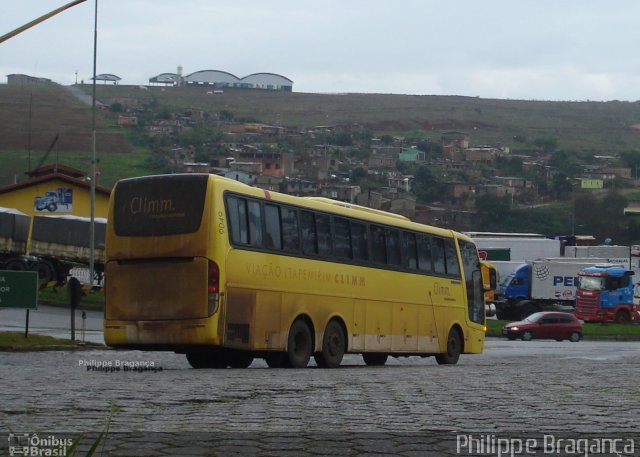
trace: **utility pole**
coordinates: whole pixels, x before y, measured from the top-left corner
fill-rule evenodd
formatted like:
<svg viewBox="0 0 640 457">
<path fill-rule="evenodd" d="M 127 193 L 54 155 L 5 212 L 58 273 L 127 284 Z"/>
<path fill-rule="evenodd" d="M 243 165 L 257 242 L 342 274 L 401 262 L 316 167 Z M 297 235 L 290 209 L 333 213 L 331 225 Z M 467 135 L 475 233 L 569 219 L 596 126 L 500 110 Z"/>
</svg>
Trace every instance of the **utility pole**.
<svg viewBox="0 0 640 457">
<path fill-rule="evenodd" d="M 1 43 L 36 25 L 65 10 L 79 4 L 87 0 L 75 0 L 44 15 L 14 30 L 0 37 L 0 43 Z"/>
<path fill-rule="evenodd" d="M 94 283 L 95 267 L 95 203 L 96 181 L 96 166 L 97 162 L 96 145 L 96 84 L 97 62 L 97 30 L 98 8 L 98 0 L 95 0 L 94 23 L 93 70 L 92 97 L 92 157 L 91 161 L 92 167 L 92 171 L 90 193 L 90 265 L 90 284 L 93 288 Z"/>
</svg>

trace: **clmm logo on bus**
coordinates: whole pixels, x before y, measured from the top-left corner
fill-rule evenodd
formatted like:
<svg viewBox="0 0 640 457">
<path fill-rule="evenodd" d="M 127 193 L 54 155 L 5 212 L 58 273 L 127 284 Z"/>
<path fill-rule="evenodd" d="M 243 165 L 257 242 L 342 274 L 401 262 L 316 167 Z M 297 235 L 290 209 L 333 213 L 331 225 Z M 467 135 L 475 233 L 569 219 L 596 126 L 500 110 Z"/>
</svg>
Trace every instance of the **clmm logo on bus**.
<svg viewBox="0 0 640 457">
<path fill-rule="evenodd" d="M 131 214 L 151 214 L 176 211 L 175 210 L 172 199 L 147 199 L 147 197 L 132 197 L 130 204 L 130 210 Z"/>
</svg>

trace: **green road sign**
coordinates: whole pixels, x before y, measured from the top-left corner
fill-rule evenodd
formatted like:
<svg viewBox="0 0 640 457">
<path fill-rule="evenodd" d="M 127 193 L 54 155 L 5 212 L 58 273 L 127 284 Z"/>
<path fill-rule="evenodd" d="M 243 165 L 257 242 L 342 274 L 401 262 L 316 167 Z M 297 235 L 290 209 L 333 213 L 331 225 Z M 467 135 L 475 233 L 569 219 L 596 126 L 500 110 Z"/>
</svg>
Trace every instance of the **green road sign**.
<svg viewBox="0 0 640 457">
<path fill-rule="evenodd" d="M 31 271 L 10 271 L 0 270 L 0 308 L 37 309 L 38 276 L 37 272 Z"/>
</svg>

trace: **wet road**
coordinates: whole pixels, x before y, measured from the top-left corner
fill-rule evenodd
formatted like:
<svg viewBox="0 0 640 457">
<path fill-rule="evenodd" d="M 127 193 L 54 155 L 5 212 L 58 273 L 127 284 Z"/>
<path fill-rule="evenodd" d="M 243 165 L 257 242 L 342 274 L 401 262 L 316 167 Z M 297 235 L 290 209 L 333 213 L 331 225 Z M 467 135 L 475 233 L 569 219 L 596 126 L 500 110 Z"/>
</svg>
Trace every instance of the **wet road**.
<svg viewBox="0 0 640 457">
<path fill-rule="evenodd" d="M 433 358 L 391 359 L 385 367 L 366 367 L 359 356 L 346 355 L 344 365 L 337 369 L 270 369 L 259 359 L 247 369 L 192 370 L 181 354 L 107 350 L 0 353 L 4 387 L 0 409 L 0 428 L 22 433 L 75 438 L 82 432 L 95 433 L 102 429 L 112 403 L 119 408 L 112 416 L 105 455 L 407 455 L 497 455 L 495 440 L 508 440 L 509 447 L 530 440 L 533 452 L 514 455 L 585 455 L 547 452 L 562 439 L 616 440 L 616 444 L 639 445 L 640 383 L 636 382 L 640 367 L 640 343 L 582 341 L 578 343 L 547 341 L 523 342 L 489 338 L 484 355 L 464 355 L 457 366 L 438 366 Z M 632 454 L 616 452 L 621 455 L 639 455 L 635 446 Z"/>
</svg>

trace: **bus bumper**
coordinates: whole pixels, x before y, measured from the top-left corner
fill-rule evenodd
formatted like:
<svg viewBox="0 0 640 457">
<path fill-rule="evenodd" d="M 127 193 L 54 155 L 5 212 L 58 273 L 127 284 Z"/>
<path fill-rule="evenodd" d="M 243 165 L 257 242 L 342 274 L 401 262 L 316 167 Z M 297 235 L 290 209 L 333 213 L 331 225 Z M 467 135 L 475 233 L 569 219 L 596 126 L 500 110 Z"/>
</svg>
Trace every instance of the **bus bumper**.
<svg viewBox="0 0 640 457">
<path fill-rule="evenodd" d="M 113 320 L 105 321 L 104 328 L 105 343 L 109 346 L 134 347 L 162 346 L 164 348 L 194 345 L 221 345 L 221 339 L 217 337 L 217 320 L 209 319 L 195 319 L 191 320 L 165 320 L 143 321 L 119 321 Z"/>
</svg>

